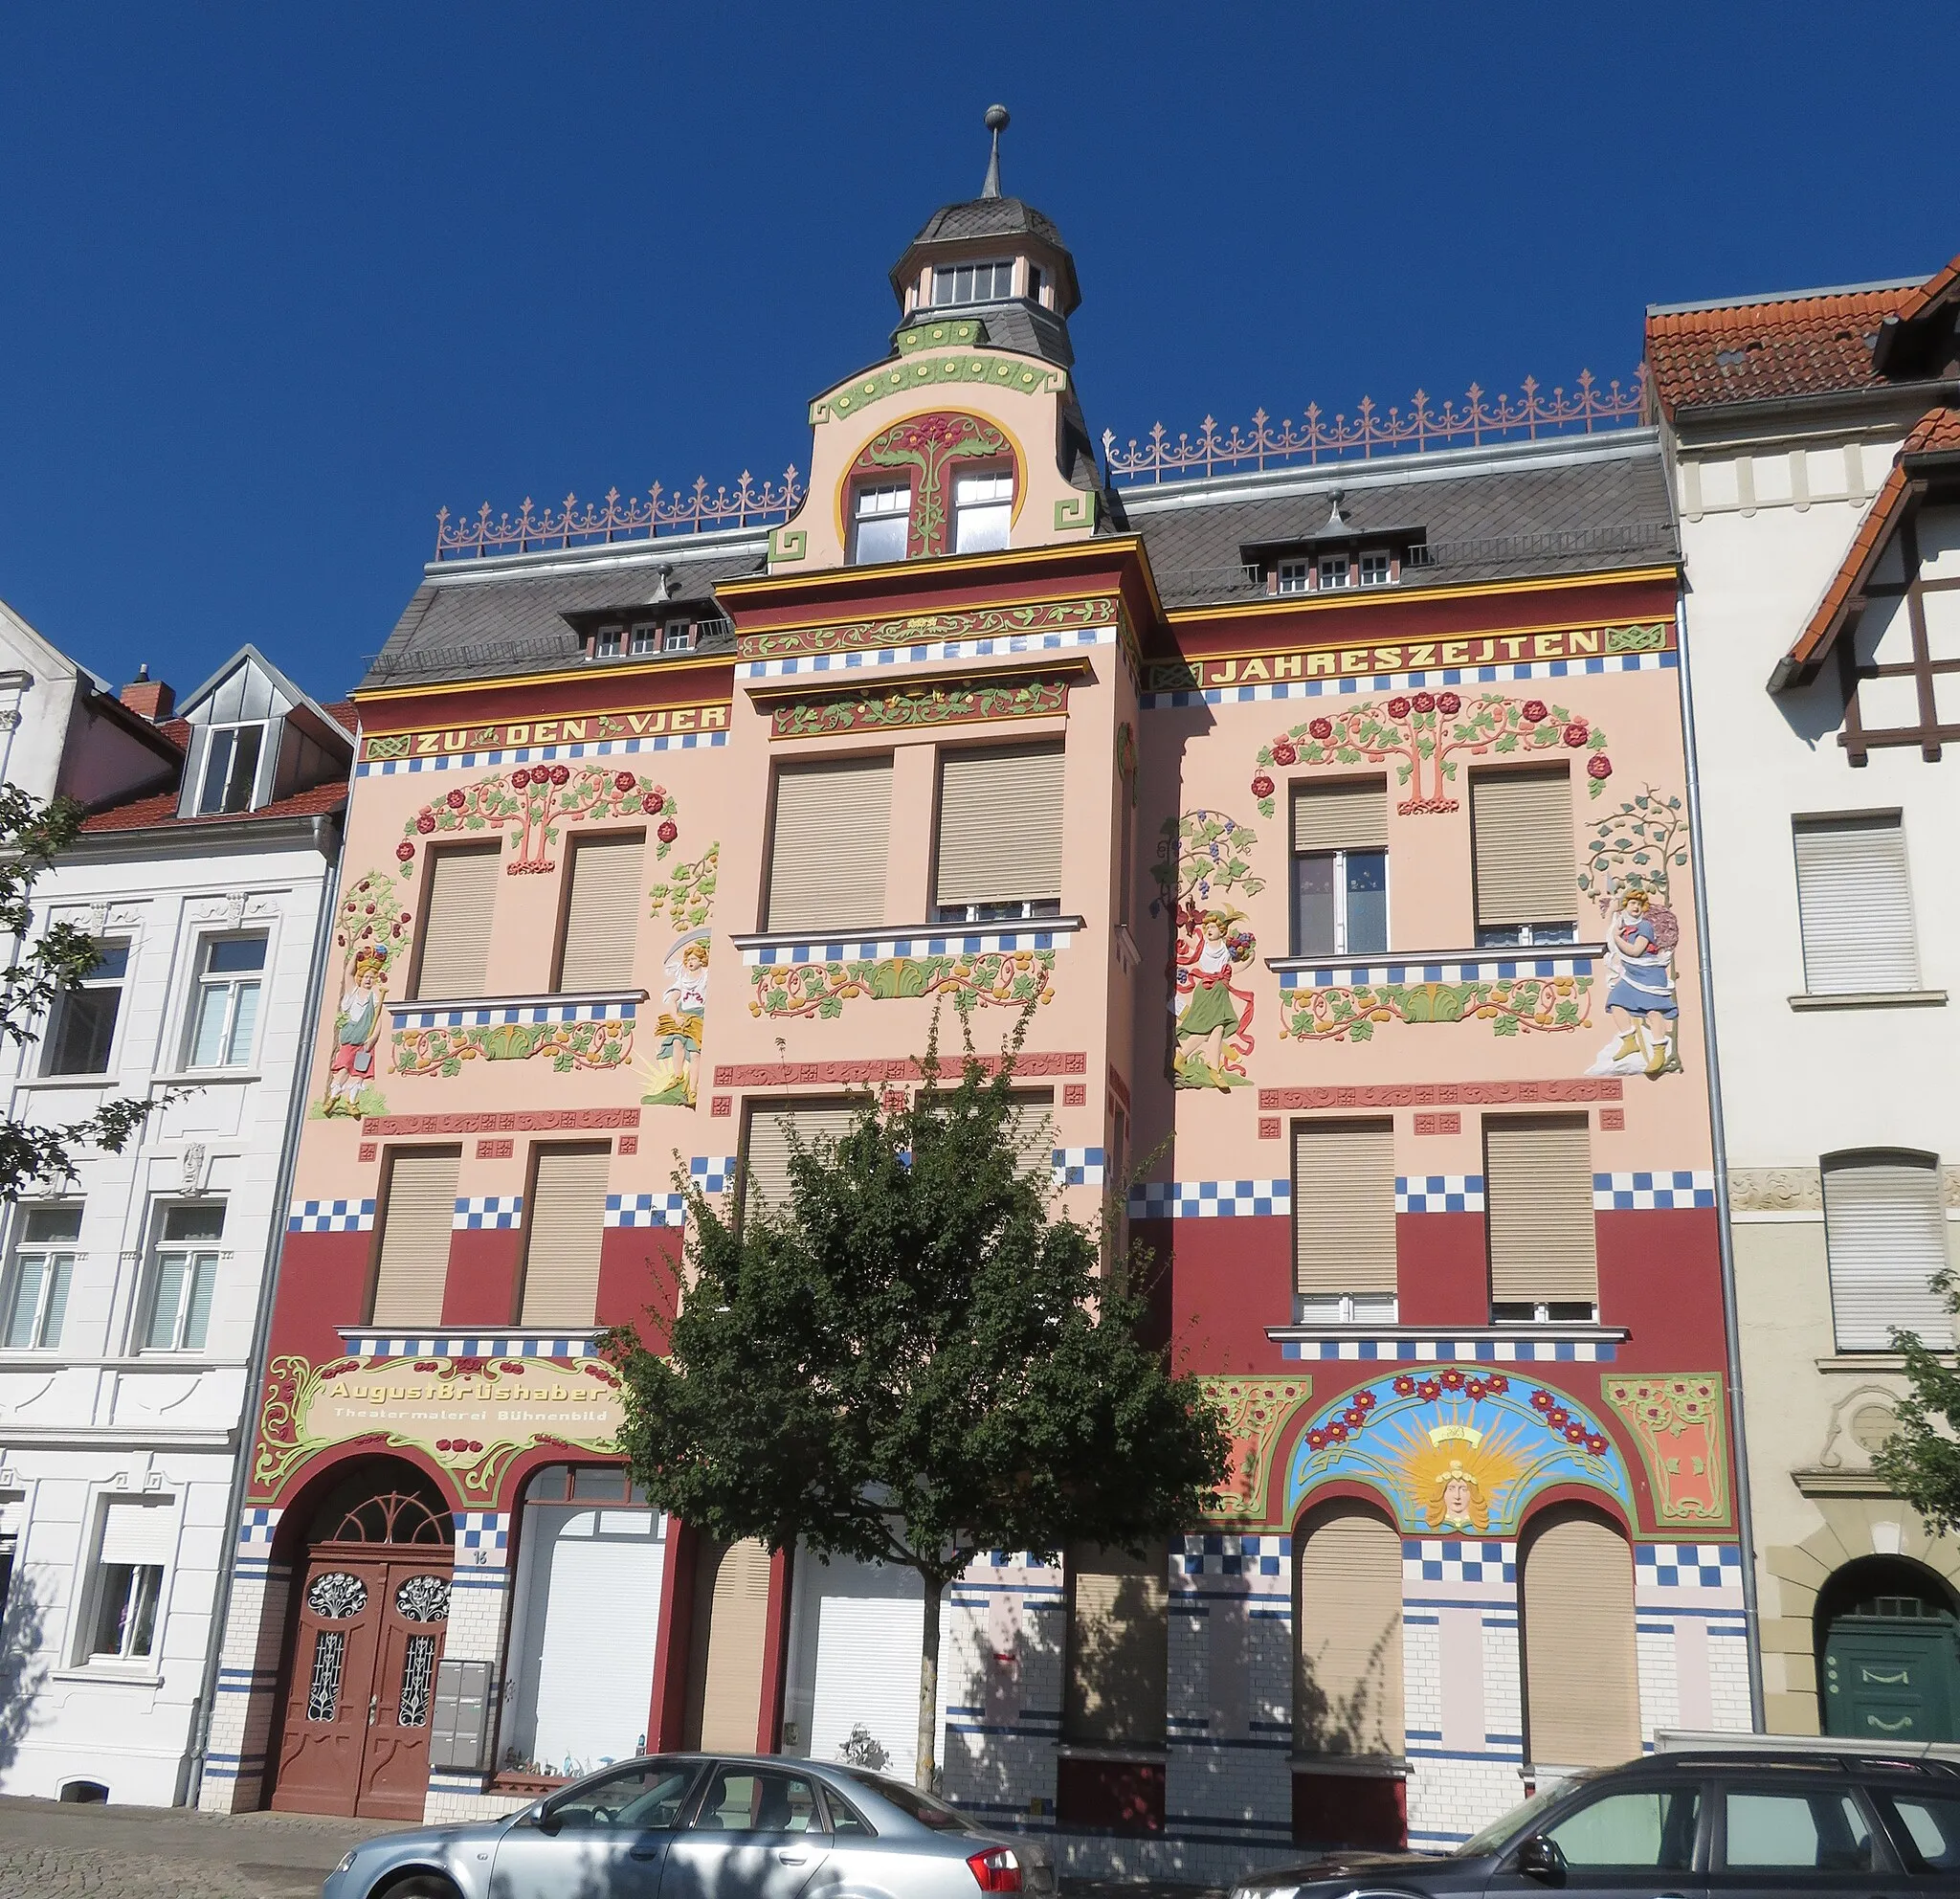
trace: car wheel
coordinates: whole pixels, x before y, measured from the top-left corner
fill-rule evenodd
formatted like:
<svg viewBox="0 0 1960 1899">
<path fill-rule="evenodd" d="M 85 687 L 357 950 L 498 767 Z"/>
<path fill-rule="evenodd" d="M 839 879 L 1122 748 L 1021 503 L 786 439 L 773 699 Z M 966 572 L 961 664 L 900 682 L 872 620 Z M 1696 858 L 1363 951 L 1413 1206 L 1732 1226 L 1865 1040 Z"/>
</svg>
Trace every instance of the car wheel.
<svg viewBox="0 0 1960 1899">
<path fill-rule="evenodd" d="M 417 1872 L 376 1889 L 373 1899 L 460 1899 L 457 1888 L 451 1881 L 442 1875 L 425 1872 Z"/>
</svg>

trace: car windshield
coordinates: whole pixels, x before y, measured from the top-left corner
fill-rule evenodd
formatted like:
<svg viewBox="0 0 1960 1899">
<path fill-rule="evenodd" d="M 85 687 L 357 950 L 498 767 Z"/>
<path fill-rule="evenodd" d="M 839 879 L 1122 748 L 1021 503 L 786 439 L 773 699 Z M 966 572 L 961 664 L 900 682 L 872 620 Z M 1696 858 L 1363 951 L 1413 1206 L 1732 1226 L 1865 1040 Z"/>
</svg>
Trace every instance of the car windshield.
<svg viewBox="0 0 1960 1899">
<path fill-rule="evenodd" d="M 926 1827 L 944 1832 L 975 1832 L 979 1830 L 964 1814 L 933 1797 L 906 1784 L 867 1773 L 854 1773 L 850 1776 Z"/>
<path fill-rule="evenodd" d="M 1556 1786 L 1542 1790 L 1475 1835 L 1455 1849 L 1454 1857 L 1476 1858 L 1495 1852 L 1510 1840 L 1527 1829 L 1557 1795 L 1569 1790 L 1570 1782 L 1563 1782 Z"/>
</svg>

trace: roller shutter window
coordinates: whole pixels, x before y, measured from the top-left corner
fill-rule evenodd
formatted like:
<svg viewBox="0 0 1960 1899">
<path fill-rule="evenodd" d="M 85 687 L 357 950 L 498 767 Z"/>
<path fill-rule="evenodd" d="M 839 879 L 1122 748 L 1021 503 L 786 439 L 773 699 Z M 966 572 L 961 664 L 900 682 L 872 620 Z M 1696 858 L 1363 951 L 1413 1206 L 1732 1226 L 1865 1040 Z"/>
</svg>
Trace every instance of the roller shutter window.
<svg viewBox="0 0 1960 1899">
<path fill-rule="evenodd" d="M 1061 890 L 1063 748 L 1059 743 L 942 752 L 934 901 L 941 918 L 1019 914 L 1023 905 L 1058 905 Z"/>
<path fill-rule="evenodd" d="M 441 1316 L 461 1151 L 453 1148 L 401 1150 L 391 1154 L 381 1223 L 378 1267 L 371 1321 L 378 1326 L 436 1324 Z"/>
<path fill-rule="evenodd" d="M 537 1151 L 528 1212 L 528 1233 L 520 1324 L 527 1326 L 584 1328 L 594 1324 L 611 1151 L 605 1145 L 543 1148 Z"/>
<path fill-rule="evenodd" d="M 1386 1517 L 1363 1505 L 1339 1502 L 1310 1519 L 1298 1544 L 1294 1731 L 1296 1753 L 1302 1755 L 1346 1755 L 1400 1758 L 1405 1751 L 1402 1606 L 1402 1544 L 1399 1530 Z"/>
<path fill-rule="evenodd" d="M 746 1540 L 726 1546 L 703 1539 L 698 1554 L 695 1602 L 708 1606 L 704 1620 L 697 1607 L 693 1639 L 687 1747 L 712 1753 L 753 1753 L 758 1739 L 763 1659 L 768 1628 L 769 1556 L 761 1541 Z"/>
<path fill-rule="evenodd" d="M 1297 787 L 1292 797 L 1292 848 L 1295 853 L 1314 853 L 1387 847 L 1387 803 L 1385 780 L 1377 779 Z"/>
<path fill-rule="evenodd" d="M 501 860 L 501 846 L 491 845 L 431 851 L 414 992 L 417 998 L 444 999 L 475 997 L 484 994 L 488 943 Z"/>
<path fill-rule="evenodd" d="M 816 1102 L 790 1103 L 750 1108 L 745 1154 L 748 1192 L 756 1195 L 765 1206 L 780 1212 L 790 1203 L 791 1189 L 790 1164 L 794 1143 L 808 1150 L 823 1139 L 839 1140 L 854 1127 L 859 1110 L 856 1104 L 835 1100 Z"/>
<path fill-rule="evenodd" d="M 1903 826 L 1897 815 L 1834 820 L 1796 820 L 1794 845 L 1806 988 L 1813 995 L 1916 990 L 1920 979 Z"/>
<path fill-rule="evenodd" d="M 1488 1119 L 1484 1123 L 1486 1215 L 1493 1307 L 1597 1307 L 1597 1285 L 1594 1218 L 1589 1128 L 1584 1117 L 1521 1116 Z M 1581 1318 L 1585 1313 L 1552 1311 L 1552 1318 Z"/>
<path fill-rule="evenodd" d="M 1168 1672 L 1168 1547 L 1154 1549 L 1142 1557 L 1091 1545 L 1073 1545 L 1066 1553 L 1070 1589 L 1069 1652 L 1064 1709 L 1064 1735 L 1077 1745 L 1161 1750 L 1165 1744 Z"/>
<path fill-rule="evenodd" d="M 1294 1130 L 1293 1181 L 1295 1289 L 1303 1296 L 1321 1298 L 1359 1293 L 1393 1294 L 1396 1289 L 1395 1211 L 1393 1122 L 1384 1121 L 1315 1121 L 1296 1124 Z"/>
<path fill-rule="evenodd" d="M 175 1511 L 168 1500 L 156 1502 L 113 1499 L 105 1506 L 100 1559 L 104 1564 L 166 1566 L 172 1558 L 175 1537 Z"/>
<path fill-rule="evenodd" d="M 1613 1525 L 1583 1509 L 1553 1508 L 1536 1521 L 1522 1551 L 1526 1755 L 1537 1768 L 1611 1765 L 1639 1755 L 1641 1741 L 1631 1549 Z"/>
<path fill-rule="evenodd" d="M 1043 1183 L 1051 1181 L 1055 1142 L 1054 1100 L 1052 1091 L 1014 1093 L 1005 1134 L 1017 1155 L 1021 1173 Z"/>
<path fill-rule="evenodd" d="M 1578 913 L 1570 776 L 1562 768 L 1534 770 L 1481 772 L 1473 776 L 1471 793 L 1477 924 L 1481 929 L 1572 923 Z"/>
<path fill-rule="evenodd" d="M 612 991 L 627 987 L 632 978 L 641 901 L 640 889 L 644 844 L 643 834 L 581 838 L 572 846 L 569 887 L 556 988 L 561 994 Z"/>
<path fill-rule="evenodd" d="M 1939 1170 L 1931 1160 L 1895 1152 L 1872 1152 L 1826 1159 L 1822 1173 L 1828 1263 L 1838 1349 L 1842 1352 L 1890 1352 L 1892 1328 L 1914 1331 L 1935 1350 L 1950 1350 L 1954 1325 L 1942 1297 L 1930 1288 L 1930 1277 L 1948 1266 L 1947 1224 Z"/>
<path fill-rule="evenodd" d="M 883 921 L 891 786 L 891 759 L 886 757 L 779 767 L 776 779 L 766 930 L 783 933 L 875 926 Z"/>
</svg>

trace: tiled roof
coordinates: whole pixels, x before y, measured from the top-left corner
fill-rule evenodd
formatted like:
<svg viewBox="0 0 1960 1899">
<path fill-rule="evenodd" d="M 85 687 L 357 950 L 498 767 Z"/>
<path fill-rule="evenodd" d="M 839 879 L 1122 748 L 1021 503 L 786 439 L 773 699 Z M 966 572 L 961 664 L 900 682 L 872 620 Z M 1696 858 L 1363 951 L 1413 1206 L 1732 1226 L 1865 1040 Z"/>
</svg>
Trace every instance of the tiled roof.
<svg viewBox="0 0 1960 1899">
<path fill-rule="evenodd" d="M 1911 482 L 1906 463 L 1916 458 L 1960 452 L 1960 410 L 1943 407 L 1925 415 L 1909 434 L 1869 506 L 1849 547 L 1800 635 L 1774 670 L 1771 683 L 1772 691 L 1812 680 L 1845 626 L 1853 603 L 1865 585 L 1889 541 L 1907 499 Z"/>
<path fill-rule="evenodd" d="M 1459 474 L 1389 466 L 1327 468 L 1293 491 L 1268 498 L 1222 499 L 1207 483 L 1190 482 L 1148 494 L 1123 492 L 1129 525 L 1144 536 L 1163 602 L 1169 610 L 1260 597 L 1264 587 L 1244 573 L 1242 547 L 1308 538 L 1325 527 L 1336 490 L 1357 533 L 1419 525 L 1437 563 L 1419 571 L 1422 583 L 1445 584 L 1604 571 L 1674 563 L 1677 547 L 1658 444 L 1649 439 L 1594 453 L 1504 462 Z"/>
<path fill-rule="evenodd" d="M 351 701 L 338 700 L 331 702 L 322 702 L 320 709 L 351 737 L 356 733 L 359 721 L 358 709 Z"/>
<path fill-rule="evenodd" d="M 1943 297 L 1960 285 L 1960 255 L 1953 259 L 1918 288 L 1904 299 L 1895 314 L 1902 323 L 1911 322 L 1923 314 Z"/>
<path fill-rule="evenodd" d="M 184 817 L 178 815 L 179 793 L 175 790 L 133 800 L 90 814 L 81 823 L 82 833 L 104 833 L 160 828 L 186 829 L 231 826 L 271 819 L 317 815 L 341 810 L 347 800 L 347 783 L 337 781 L 288 796 L 248 813 L 208 815 Z"/>
<path fill-rule="evenodd" d="M 1710 309 L 1649 312 L 1646 324 L 1647 360 L 1655 392 L 1664 413 L 1672 416 L 1680 407 L 1732 403 L 1882 386 L 1885 380 L 1874 371 L 1870 353 L 1881 322 L 1898 311 L 1911 290 L 1903 287 L 1746 302 Z"/>
</svg>

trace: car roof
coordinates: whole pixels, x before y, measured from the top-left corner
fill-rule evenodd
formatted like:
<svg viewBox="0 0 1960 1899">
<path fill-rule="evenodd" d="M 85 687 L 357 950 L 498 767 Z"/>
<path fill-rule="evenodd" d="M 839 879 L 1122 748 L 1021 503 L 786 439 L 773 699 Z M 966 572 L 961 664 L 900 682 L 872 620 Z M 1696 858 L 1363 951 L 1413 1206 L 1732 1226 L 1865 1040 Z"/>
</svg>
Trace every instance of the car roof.
<svg viewBox="0 0 1960 1899">
<path fill-rule="evenodd" d="M 1841 1752 L 1823 1749 L 1779 1749 L 1770 1744 L 1760 1747 L 1715 1748 L 1657 1752 L 1626 1764 L 1624 1772 L 1674 1773 L 1687 1768 L 1701 1772 L 1793 1773 L 1881 1775 L 1960 1775 L 1960 1764 L 1944 1758 L 1910 1753 L 1868 1753 L 1849 1744 Z"/>
</svg>

